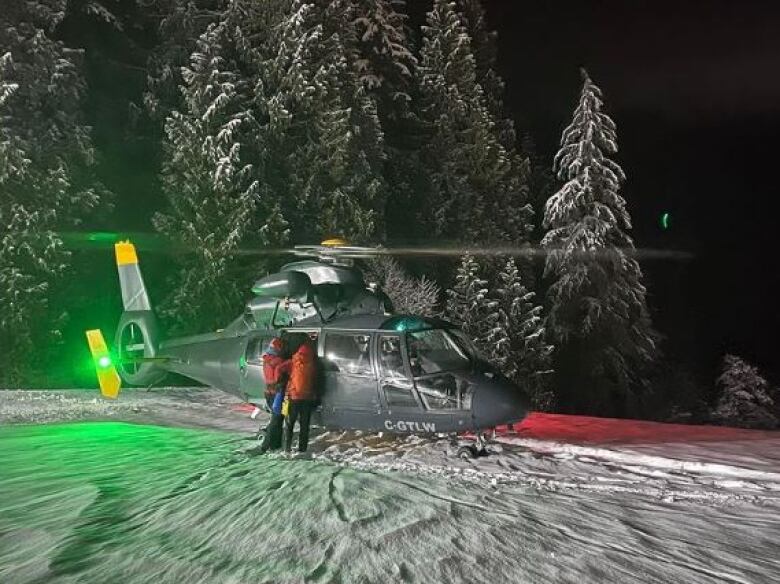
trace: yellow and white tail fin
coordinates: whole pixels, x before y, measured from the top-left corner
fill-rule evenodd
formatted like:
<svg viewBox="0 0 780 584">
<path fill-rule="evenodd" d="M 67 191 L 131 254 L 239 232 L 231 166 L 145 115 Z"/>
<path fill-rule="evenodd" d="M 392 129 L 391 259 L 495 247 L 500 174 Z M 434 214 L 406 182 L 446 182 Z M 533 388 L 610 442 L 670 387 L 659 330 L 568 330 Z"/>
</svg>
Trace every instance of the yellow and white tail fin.
<svg viewBox="0 0 780 584">
<path fill-rule="evenodd" d="M 112 358 L 102 334 L 99 329 L 95 329 L 86 331 L 87 339 L 94 363 L 102 395 L 107 398 L 114 399 L 118 397 L 121 384 L 121 379 L 114 365 Z"/>
<path fill-rule="evenodd" d="M 124 308 L 125 311 L 147 311 L 151 310 L 149 299 L 139 265 L 135 247 L 130 241 L 115 243 L 115 254 Z"/>
</svg>

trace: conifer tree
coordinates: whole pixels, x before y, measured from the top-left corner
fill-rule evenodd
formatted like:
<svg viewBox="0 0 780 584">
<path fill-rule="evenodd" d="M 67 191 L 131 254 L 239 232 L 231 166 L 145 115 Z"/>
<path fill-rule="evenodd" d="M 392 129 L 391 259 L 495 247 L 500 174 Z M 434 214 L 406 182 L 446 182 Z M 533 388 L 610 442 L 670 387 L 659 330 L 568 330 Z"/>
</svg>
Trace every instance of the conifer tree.
<svg viewBox="0 0 780 584">
<path fill-rule="evenodd" d="M 82 112 L 86 89 L 81 69 L 82 53 L 52 38 L 69 7 L 64 0 L 11 3 L 0 11 L 0 182 L 0 305 L 4 307 L 0 319 L 0 376 L 17 382 L 34 367 L 32 346 L 38 342 L 48 347 L 58 336 L 67 308 L 56 293 L 70 269 L 70 254 L 64 250 L 59 231 L 73 229 L 99 205 L 107 203 L 107 194 L 94 175 L 95 155 L 91 141 L 91 130 L 85 123 Z"/>
<path fill-rule="evenodd" d="M 552 281 L 548 294 L 549 311 L 548 325 L 552 340 L 558 347 L 559 388 L 578 387 L 584 389 L 580 395 L 565 396 L 569 406 L 600 408 L 606 412 L 621 414 L 625 412 L 632 388 L 637 388 L 643 381 L 647 366 L 656 354 L 657 334 L 652 330 L 640 265 L 631 255 L 633 242 L 626 232 L 632 226 L 624 198 L 618 193 L 625 176 L 620 166 L 608 157 L 617 152 L 616 124 L 603 112 L 602 93 L 583 70 L 583 89 L 571 123 L 564 131 L 554 167 L 558 179 L 566 182 L 546 203 L 544 225 L 549 229 L 542 242 L 549 251 L 544 272 Z"/>
<path fill-rule="evenodd" d="M 247 242 L 265 245 L 277 244 L 285 240 L 287 227 L 278 202 L 269 192 L 263 177 L 262 154 L 264 129 L 259 112 L 251 106 L 258 97 L 253 59 L 256 54 L 246 36 L 264 23 L 261 15 L 250 2 L 234 1 L 218 23 L 212 24 L 199 38 L 189 66 L 183 69 L 183 110 L 173 110 L 166 123 L 166 156 L 163 172 L 163 182 L 170 208 L 155 217 L 155 227 L 191 253 L 183 262 L 163 312 L 186 329 L 222 325 L 237 312 L 257 271 L 239 260 L 238 249 Z"/>
<path fill-rule="evenodd" d="M 769 384 L 756 367 L 749 364 L 739 357 L 732 355 L 726 355 L 723 360 L 722 373 L 717 381 L 722 392 L 713 415 L 714 419 L 728 425 L 750 428 L 774 429 L 778 426 L 778 421 L 773 412 L 774 402 L 768 392 Z"/>
<path fill-rule="evenodd" d="M 552 346 L 547 343 L 541 305 L 535 304 L 535 293 L 529 290 L 522 282 L 520 272 L 514 260 L 510 258 L 498 276 L 495 288 L 496 312 L 495 324 L 487 340 L 491 346 L 493 360 L 507 377 L 515 382 L 528 392 L 536 409 L 549 411 L 554 403 L 550 384 Z"/>
<path fill-rule="evenodd" d="M 149 18 L 151 24 L 157 28 L 159 42 L 148 58 L 147 90 L 144 95 L 144 101 L 148 111 L 154 118 L 164 121 L 173 110 L 181 107 L 182 99 L 180 88 L 183 84 L 182 70 L 190 64 L 190 55 L 195 49 L 199 38 L 211 24 L 218 22 L 223 15 L 229 0 L 138 0 L 142 9 L 157 16 Z"/>
<path fill-rule="evenodd" d="M 354 3 L 354 18 L 352 24 L 355 30 L 358 53 L 355 65 L 359 83 L 368 90 L 374 93 L 386 116 L 391 117 L 407 104 L 410 99 L 409 92 L 417 61 L 412 51 L 405 27 L 406 16 L 401 11 L 405 5 L 404 0 L 361 0 Z"/>
<path fill-rule="evenodd" d="M 368 267 L 367 276 L 379 285 L 381 289 L 390 299 L 397 313 L 427 316 L 435 316 L 441 291 L 439 286 L 433 281 L 424 276 L 417 278 L 410 276 L 394 258 L 388 256 L 378 258 L 370 262 Z"/>
<path fill-rule="evenodd" d="M 318 241 L 331 234 L 343 235 L 357 242 L 381 235 L 385 190 L 382 174 L 383 137 L 375 102 L 358 78 L 356 62 L 358 55 L 355 28 L 343 25 L 354 20 L 355 8 L 348 0 L 309 2 L 298 0 L 271 0 L 262 4 L 248 0 L 231 0 L 198 41 L 190 66 L 183 70 L 182 107 L 171 112 L 166 124 L 167 146 L 163 176 L 170 207 L 155 220 L 156 227 L 194 252 L 183 264 L 168 312 L 197 327 L 205 305 L 212 327 L 237 310 L 238 300 L 259 268 L 241 270 L 237 250 L 244 244 L 277 245 L 287 240 Z M 234 275 L 243 271 L 245 281 L 227 274 L 229 266 L 235 264 Z"/>
<path fill-rule="evenodd" d="M 487 105 L 484 92 L 477 80 L 477 68 L 468 33 L 454 3 L 443 0 L 436 0 L 423 29 L 420 72 L 422 118 L 430 130 L 430 139 L 421 152 L 429 177 L 432 192 L 422 215 L 433 218 L 431 226 L 439 236 L 483 242 L 498 241 L 525 242 L 528 236 L 531 210 L 526 201 L 527 194 L 520 168 L 513 163 L 513 156 L 498 139 L 494 120 Z"/>
<path fill-rule="evenodd" d="M 497 50 L 497 32 L 489 30 L 483 5 L 481 0 L 456 0 L 456 5 L 462 17 L 465 28 L 470 38 L 475 59 L 477 81 L 484 92 L 486 104 L 495 124 L 495 129 L 498 139 L 508 152 L 515 152 L 517 139 L 513 121 L 505 115 L 504 103 L 505 83 L 496 70 Z M 521 158 L 517 162 L 522 164 Z"/>
<path fill-rule="evenodd" d="M 448 320 L 460 326 L 465 333 L 475 344 L 481 352 L 489 356 L 493 354 L 492 348 L 496 341 L 496 335 L 492 333 L 497 324 L 497 302 L 490 297 L 487 280 L 483 278 L 481 266 L 473 256 L 466 254 L 462 259 L 455 276 L 455 281 L 451 289 L 446 290 L 445 316 Z"/>
<path fill-rule="evenodd" d="M 359 81 L 356 72 L 356 34 L 354 28 L 343 26 L 353 18 L 353 5 L 344 1 L 310 3 L 294 0 L 281 26 L 278 51 L 268 66 L 272 74 L 268 84 L 276 92 L 270 95 L 270 115 L 279 164 L 286 182 L 284 201 L 299 219 L 292 227 L 295 240 L 316 240 L 327 234 L 341 234 L 355 241 L 365 241 L 382 232 L 382 212 L 384 208 L 386 187 L 382 176 L 383 136 L 375 101 Z"/>
</svg>

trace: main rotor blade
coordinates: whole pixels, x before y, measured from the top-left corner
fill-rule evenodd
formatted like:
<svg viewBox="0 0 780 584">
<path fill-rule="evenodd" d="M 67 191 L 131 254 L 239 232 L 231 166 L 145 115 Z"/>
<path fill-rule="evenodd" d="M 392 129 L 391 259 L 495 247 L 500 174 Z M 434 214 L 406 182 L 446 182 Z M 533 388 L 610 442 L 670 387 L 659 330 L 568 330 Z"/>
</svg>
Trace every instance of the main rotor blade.
<svg viewBox="0 0 780 584">
<path fill-rule="evenodd" d="M 684 261 L 693 259 L 694 255 L 687 251 L 645 248 L 597 248 L 590 250 L 568 250 L 564 248 L 550 248 L 537 245 L 507 245 L 485 246 L 421 242 L 417 244 L 371 247 L 343 245 L 299 245 L 292 247 L 243 247 L 230 252 L 232 256 L 259 257 L 293 256 L 317 258 L 331 260 L 368 259 L 387 256 L 402 257 L 435 257 L 456 258 L 467 254 L 479 257 L 506 257 L 545 258 L 552 254 L 564 254 L 570 256 L 580 256 L 585 259 L 597 257 L 611 257 L 616 249 L 628 256 L 644 260 L 671 260 Z M 112 248 L 115 243 L 129 239 L 141 250 L 162 253 L 187 254 L 193 253 L 197 247 L 175 242 L 161 234 L 144 232 L 64 232 L 59 234 L 66 246 L 71 249 L 99 250 Z"/>
<path fill-rule="evenodd" d="M 448 257 L 455 258 L 467 255 L 483 257 L 508 257 L 545 258 L 552 254 L 560 253 L 567 255 L 582 256 L 583 258 L 606 257 L 613 255 L 615 251 L 621 251 L 626 255 L 640 259 L 657 259 L 690 260 L 694 255 L 686 251 L 643 248 L 597 248 L 590 250 L 568 250 L 564 248 L 552 248 L 528 245 L 516 246 L 446 246 L 424 245 L 422 246 L 385 247 L 373 248 L 350 246 L 322 249 L 317 246 L 298 246 L 295 251 L 296 255 L 319 255 L 327 257 L 351 259 L 368 259 L 387 256 L 402 257 Z"/>
</svg>

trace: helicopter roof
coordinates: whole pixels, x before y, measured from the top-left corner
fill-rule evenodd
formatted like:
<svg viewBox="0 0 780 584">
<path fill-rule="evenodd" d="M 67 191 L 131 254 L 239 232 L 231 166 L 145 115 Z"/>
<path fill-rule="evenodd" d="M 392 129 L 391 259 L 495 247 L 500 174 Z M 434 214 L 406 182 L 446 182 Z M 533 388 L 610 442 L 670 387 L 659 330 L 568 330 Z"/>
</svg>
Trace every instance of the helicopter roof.
<svg viewBox="0 0 780 584">
<path fill-rule="evenodd" d="M 334 319 L 324 323 L 320 321 L 318 317 L 309 318 L 296 323 L 292 328 L 312 326 L 324 329 L 371 330 L 396 331 L 411 331 L 438 328 L 454 328 L 453 324 L 440 319 L 405 314 L 399 315 L 373 314 L 365 314 L 363 315 L 348 315 Z"/>
</svg>

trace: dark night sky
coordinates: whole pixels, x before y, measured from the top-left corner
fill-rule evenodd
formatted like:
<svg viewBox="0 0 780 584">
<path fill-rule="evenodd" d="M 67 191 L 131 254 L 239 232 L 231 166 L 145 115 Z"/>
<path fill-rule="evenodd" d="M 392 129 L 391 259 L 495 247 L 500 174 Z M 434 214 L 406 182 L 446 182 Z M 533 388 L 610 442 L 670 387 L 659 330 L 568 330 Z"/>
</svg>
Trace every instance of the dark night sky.
<svg viewBox="0 0 780 584">
<path fill-rule="evenodd" d="M 696 253 L 695 261 L 677 264 L 655 263 L 645 264 L 654 318 L 667 337 L 666 354 L 694 359 L 700 366 L 699 373 L 710 380 L 721 353 L 732 350 L 765 367 L 775 382 L 780 381 L 780 363 L 773 340 L 780 324 L 776 299 L 780 298 L 780 270 L 773 199 L 777 196 L 775 139 L 780 133 L 780 3 L 717 1 L 553 1 L 541 2 L 485 0 L 491 25 L 499 32 L 499 69 L 507 84 L 507 105 L 521 130 L 530 131 L 545 158 L 552 160 L 562 128 L 568 123 L 580 86 L 578 67 L 585 66 L 604 92 L 608 110 L 617 123 L 621 150 L 618 157 L 629 178 L 624 190 L 634 222 L 634 236 L 638 246 L 685 249 Z M 665 233 L 658 228 L 658 217 L 665 209 L 671 212 L 672 228 Z"/>
</svg>

